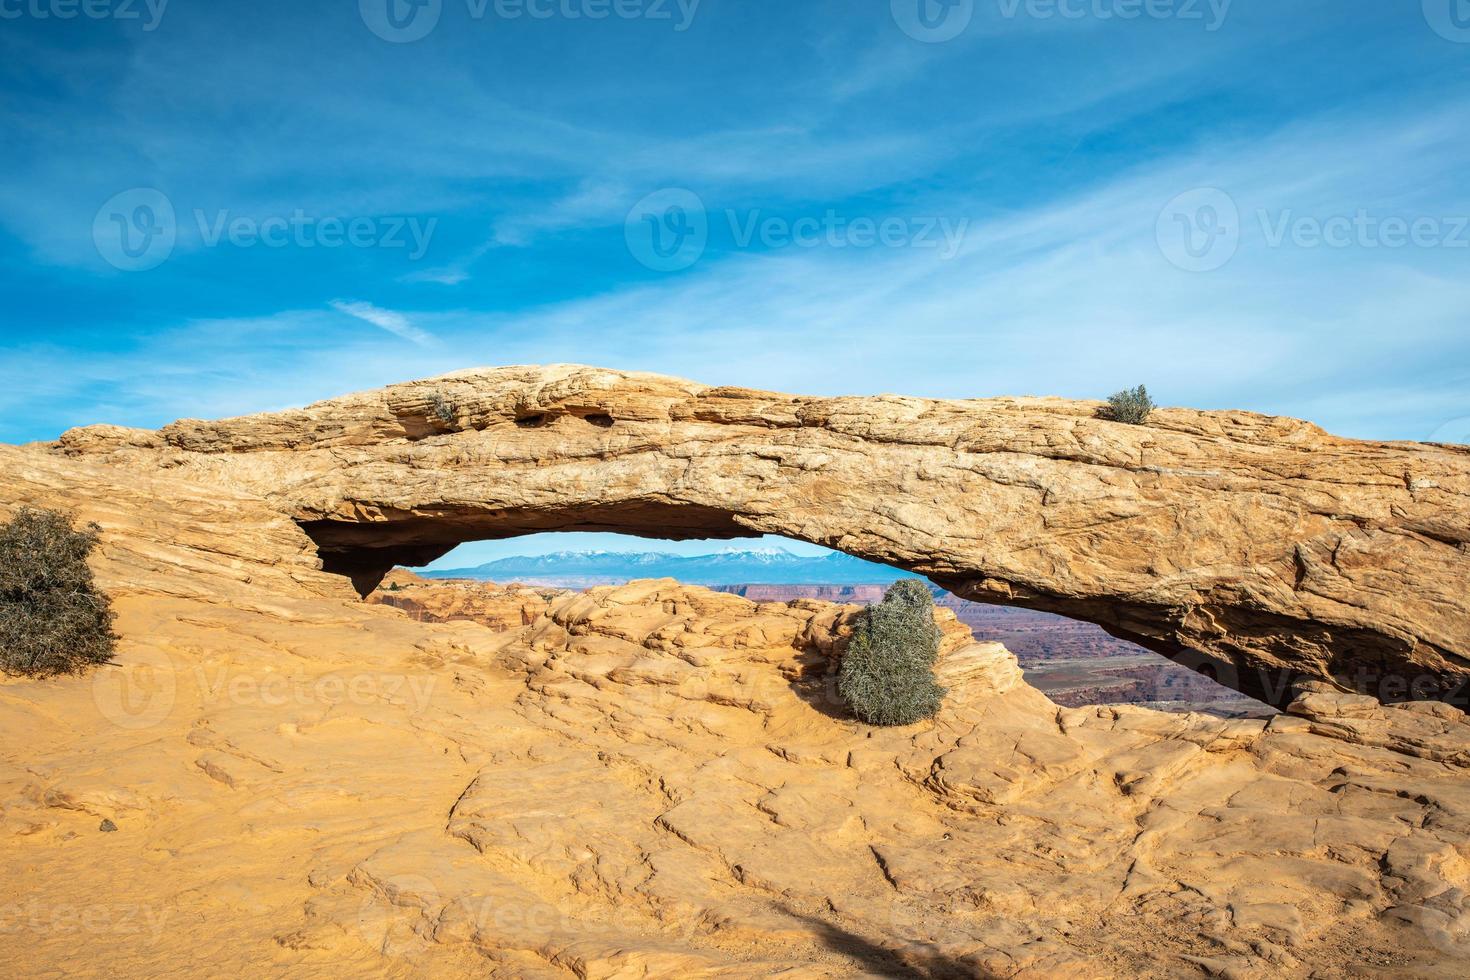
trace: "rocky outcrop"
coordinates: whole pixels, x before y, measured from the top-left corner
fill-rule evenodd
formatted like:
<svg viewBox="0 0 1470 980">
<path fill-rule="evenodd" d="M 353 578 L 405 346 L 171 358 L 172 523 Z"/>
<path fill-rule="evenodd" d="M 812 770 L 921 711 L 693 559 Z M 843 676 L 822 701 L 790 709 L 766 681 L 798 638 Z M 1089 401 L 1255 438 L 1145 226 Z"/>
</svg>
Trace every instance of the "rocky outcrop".
<svg viewBox="0 0 1470 980">
<path fill-rule="evenodd" d="M 347 574 L 366 593 L 393 564 L 425 562 L 462 541 L 544 530 L 620 530 L 659 538 L 779 533 L 913 570 L 968 598 L 1028 606 L 1089 620 L 1279 707 L 1291 702 L 1301 681 L 1320 680 L 1389 701 L 1431 698 L 1464 703 L 1470 662 L 1470 451 L 1463 447 L 1347 441 L 1300 421 L 1234 412 L 1159 410 L 1145 427 L 1099 420 L 1096 404 L 1047 399 L 805 398 L 581 367 L 555 366 L 469 372 L 341 398 L 298 410 L 217 422 L 181 421 L 155 433 L 100 426 L 68 432 L 53 451 L 153 473 L 165 470 L 263 499 L 306 529 L 328 570 Z"/>
<path fill-rule="evenodd" d="M 423 579 L 404 569 L 396 569 L 386 577 L 381 588 L 367 598 L 368 602 L 398 608 L 419 621 L 438 622 L 464 621 L 477 623 L 496 629 L 510 629 L 529 624 L 545 613 L 549 603 L 555 598 L 573 594 L 568 590 L 497 584 L 485 582 L 456 581 L 453 587 L 445 587 Z"/>
<path fill-rule="evenodd" d="M 873 729 L 854 722 L 832 691 L 851 608 L 810 600 L 763 604 L 662 580 L 575 594 L 393 577 L 411 610 L 360 601 L 342 579 L 317 571 L 311 540 L 273 505 L 168 471 L 137 471 L 0 446 L 0 520 L 20 503 L 67 508 L 103 526 L 95 572 L 118 609 L 118 663 L 82 677 L 0 680 L 0 976 L 239 974 L 243 976 L 483 976 L 500 978 L 867 977 L 1463 977 L 1470 966 L 1470 727 L 1459 710 L 1436 702 L 1388 706 L 1323 685 L 1307 687 L 1273 720 L 1166 714 L 1139 708 L 1060 709 L 1026 684 L 1003 646 L 975 642 L 946 609 L 939 672 L 950 693 L 936 719 L 902 729 Z"/>
<path fill-rule="evenodd" d="M 946 704 L 935 720 L 896 730 L 857 725 L 833 693 L 833 675 L 853 608 L 809 600 L 765 604 L 661 580 L 579 594 L 393 577 L 406 608 L 360 601 L 342 578 L 320 572 L 314 543 L 278 504 L 191 459 L 171 468 L 67 458 L 41 448 L 0 447 L 0 520 L 22 504 L 69 509 L 103 527 L 95 573 L 117 607 L 118 662 L 81 678 L 0 679 L 0 919 L 0 974 L 156 976 L 182 972 L 282 976 L 701 977 L 1152 977 L 1463 976 L 1470 965 L 1470 727 L 1460 710 L 1433 701 L 1392 707 L 1321 684 L 1305 684 L 1282 715 L 1268 720 L 1165 714 L 1138 708 L 1060 709 L 1026 684 L 1003 646 L 974 642 L 948 609 L 939 611 Z"/>
</svg>

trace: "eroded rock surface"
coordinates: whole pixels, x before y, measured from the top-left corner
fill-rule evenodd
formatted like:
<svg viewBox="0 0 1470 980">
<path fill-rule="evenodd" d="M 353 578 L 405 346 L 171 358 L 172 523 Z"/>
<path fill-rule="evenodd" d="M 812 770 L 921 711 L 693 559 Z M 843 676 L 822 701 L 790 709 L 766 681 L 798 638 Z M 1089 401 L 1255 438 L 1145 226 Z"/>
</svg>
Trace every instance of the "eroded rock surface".
<svg viewBox="0 0 1470 980">
<path fill-rule="evenodd" d="M 530 624 L 542 615 L 553 598 L 574 594 L 571 590 L 552 588 L 484 583 L 456 582 L 454 587 L 440 587 L 405 570 L 399 569 L 388 574 L 379 590 L 366 599 L 370 603 L 390 606 L 402 610 L 416 620 L 432 622 L 464 621 L 478 623 L 494 629 L 509 629 Z"/>
<path fill-rule="evenodd" d="M 896 730 L 856 724 L 830 694 L 850 608 L 810 600 L 762 604 L 661 580 L 574 594 L 474 586 L 477 595 L 423 598 L 451 622 L 419 622 L 410 611 L 360 602 L 341 579 L 315 570 L 310 539 L 272 503 L 201 480 L 198 468 L 150 472 L 0 446 L 0 519 L 22 503 L 69 508 L 104 527 L 96 574 L 118 606 L 119 664 L 80 678 L 0 680 L 0 879 L 5 882 L 0 974 L 149 976 L 846 977 L 871 976 L 1127 977 L 1464 976 L 1470 967 L 1470 786 L 1466 716 L 1440 702 L 1387 706 L 1322 685 L 1302 688 L 1287 713 L 1266 721 L 1165 714 L 1140 708 L 1060 709 L 1026 684 L 1003 646 L 977 643 L 948 615 L 940 671 L 952 692 L 936 720 Z M 466 612 L 526 620 L 493 628 L 454 616 Z"/>
<path fill-rule="evenodd" d="M 463 540 L 553 529 L 620 530 L 661 537 L 780 533 L 914 570 L 965 597 L 1041 608 L 1088 620 L 1212 674 L 1228 685 L 1280 707 L 1292 701 L 1299 681 L 1318 678 L 1389 701 L 1432 698 L 1464 702 L 1470 660 L 1470 451 L 1463 447 L 1347 441 L 1300 421 L 1234 412 L 1158 410 L 1145 427 L 1097 419 L 1098 404 L 1046 399 L 807 398 L 574 366 L 471 371 L 336 399 L 298 410 L 217 422 L 181 421 L 156 433 L 105 426 L 69 431 L 54 451 L 154 473 L 162 469 L 258 496 L 307 527 L 328 565 L 368 591 L 392 565 L 423 563 Z"/>
</svg>

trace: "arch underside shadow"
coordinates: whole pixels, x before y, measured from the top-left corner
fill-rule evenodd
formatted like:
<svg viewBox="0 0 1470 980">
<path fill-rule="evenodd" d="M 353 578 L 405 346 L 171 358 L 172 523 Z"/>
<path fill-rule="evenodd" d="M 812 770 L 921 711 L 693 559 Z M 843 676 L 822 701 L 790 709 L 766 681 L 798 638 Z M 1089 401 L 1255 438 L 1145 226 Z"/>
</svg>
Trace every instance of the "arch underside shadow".
<svg viewBox="0 0 1470 980">
<path fill-rule="evenodd" d="M 504 539 L 541 532 L 613 532 L 661 540 L 730 539 L 770 533 L 770 528 L 753 526 L 736 513 L 683 501 L 653 497 L 613 504 L 565 509 L 504 508 L 395 512 L 377 506 L 372 520 L 305 520 L 298 523 L 317 546 L 325 571 L 349 577 L 359 594 L 367 597 L 394 567 L 427 565 L 468 541 Z M 889 555 L 865 554 L 830 541 L 812 539 L 783 529 L 779 534 L 922 575 L 953 595 L 978 602 L 1037 610 L 1095 624 L 1114 637 L 1138 645 L 1257 700 L 1280 707 L 1292 700 L 1300 682 L 1311 678 L 1286 671 L 1242 666 L 1252 653 L 1243 645 L 1238 660 L 1182 644 L 1157 630 L 1157 623 L 1183 619 L 1187 612 L 1115 601 L 1101 602 L 1051 594 L 979 577 L 939 573 L 918 563 L 897 562 Z M 1274 636 L 1273 625 L 1235 615 L 1234 634 L 1245 639 Z M 1229 617 L 1230 611 L 1211 612 Z"/>
<path fill-rule="evenodd" d="M 503 509 L 401 513 L 382 512 L 383 520 L 364 522 L 333 520 L 300 521 L 300 525 L 317 546 L 325 571 L 349 577 L 360 595 L 369 595 L 394 566 L 420 567 L 437 559 L 462 543 L 480 540 L 496 540 L 543 532 L 615 532 L 662 540 L 731 539 L 762 533 L 739 523 L 734 513 L 681 502 L 677 504 L 645 500 L 603 507 L 550 510 Z"/>
</svg>

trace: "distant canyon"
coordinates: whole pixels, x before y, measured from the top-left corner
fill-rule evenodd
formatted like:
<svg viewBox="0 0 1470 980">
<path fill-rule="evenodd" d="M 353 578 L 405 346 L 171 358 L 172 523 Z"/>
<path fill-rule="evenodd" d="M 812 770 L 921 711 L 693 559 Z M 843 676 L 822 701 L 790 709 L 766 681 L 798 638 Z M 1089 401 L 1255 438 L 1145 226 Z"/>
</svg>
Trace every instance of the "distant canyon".
<svg viewBox="0 0 1470 980">
<path fill-rule="evenodd" d="M 1097 625 L 1039 611 L 973 602 L 935 588 L 936 604 L 952 609 L 980 640 L 1001 642 L 1016 655 L 1029 681 L 1057 703 L 1069 707 L 1104 704 L 1138 704 L 1171 711 L 1207 711 L 1227 715 L 1271 715 L 1275 710 L 1204 675 L 1112 635 Z M 804 556 L 780 548 L 730 549 L 707 555 L 686 556 L 658 552 L 566 551 L 536 556 L 511 556 L 471 568 L 418 572 L 427 579 L 469 579 L 577 590 L 667 576 L 759 602 L 789 602 L 799 597 L 862 606 L 879 601 L 890 583 L 907 575 L 899 570 L 842 554 Z"/>
</svg>

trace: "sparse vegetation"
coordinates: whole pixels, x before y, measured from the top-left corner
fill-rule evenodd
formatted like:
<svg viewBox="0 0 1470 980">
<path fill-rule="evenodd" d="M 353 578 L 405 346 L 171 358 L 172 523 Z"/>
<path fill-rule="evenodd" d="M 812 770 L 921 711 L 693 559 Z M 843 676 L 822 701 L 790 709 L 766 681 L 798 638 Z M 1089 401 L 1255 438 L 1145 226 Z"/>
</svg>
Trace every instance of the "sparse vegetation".
<svg viewBox="0 0 1470 980">
<path fill-rule="evenodd" d="M 939 708 L 946 691 L 935 680 L 933 668 L 939 652 L 940 634 L 934 620 L 932 595 L 927 587 L 917 579 L 900 580 L 887 591 L 882 602 L 866 610 L 855 627 L 840 668 L 837 691 L 862 721 L 877 725 L 908 725 L 933 715 Z"/>
<path fill-rule="evenodd" d="M 0 668 L 7 673 L 42 677 L 77 672 L 111 660 L 117 638 L 111 629 L 114 616 L 107 597 L 96 588 L 86 559 L 96 544 L 100 529 L 93 523 L 77 529 L 68 515 L 48 510 L 22 508 L 10 522 L 0 526 Z"/>
<path fill-rule="evenodd" d="M 441 392 L 436 391 L 431 396 L 430 403 L 431 413 L 434 418 L 446 425 L 453 425 L 458 418 L 456 405 Z"/>
<path fill-rule="evenodd" d="M 1131 389 L 1125 389 L 1110 396 L 1105 414 L 1111 420 L 1128 424 L 1139 425 L 1144 424 L 1155 407 L 1143 384 Z"/>
</svg>

